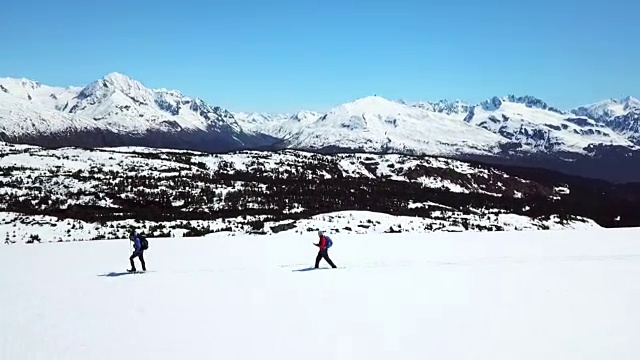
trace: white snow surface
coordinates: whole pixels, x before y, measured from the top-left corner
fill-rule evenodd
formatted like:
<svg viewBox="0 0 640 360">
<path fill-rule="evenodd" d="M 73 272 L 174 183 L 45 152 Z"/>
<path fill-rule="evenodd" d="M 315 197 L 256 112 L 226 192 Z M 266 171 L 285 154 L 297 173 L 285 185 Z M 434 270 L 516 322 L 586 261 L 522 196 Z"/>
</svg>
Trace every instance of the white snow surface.
<svg viewBox="0 0 640 360">
<path fill-rule="evenodd" d="M 281 234 L 265 237 L 239 236 L 233 238 L 219 235 L 202 238 L 152 239 L 145 255 L 147 274 L 127 274 L 130 243 L 124 240 L 4 246 L 0 254 L 0 359 L 126 360 L 131 359 L 370 359 L 527 360 L 552 359 L 575 360 L 637 359 L 640 352 L 640 311 L 636 310 L 640 299 L 640 229 L 582 230 L 482 233 L 387 234 L 342 236 L 329 233 L 335 243 L 329 254 L 339 269 L 328 269 L 323 260 L 320 270 L 302 271 L 314 265 L 316 235 Z"/>
</svg>

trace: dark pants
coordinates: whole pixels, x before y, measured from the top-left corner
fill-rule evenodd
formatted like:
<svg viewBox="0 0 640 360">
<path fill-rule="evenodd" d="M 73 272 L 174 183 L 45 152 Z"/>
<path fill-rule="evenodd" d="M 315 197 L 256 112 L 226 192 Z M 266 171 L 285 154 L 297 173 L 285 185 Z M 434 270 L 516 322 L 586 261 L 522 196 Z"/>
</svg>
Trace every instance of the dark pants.
<svg viewBox="0 0 640 360">
<path fill-rule="evenodd" d="M 329 257 L 328 254 L 327 249 L 320 249 L 316 258 L 315 264 L 315 268 L 317 268 L 319 267 L 319 263 L 321 259 L 324 259 L 332 268 L 336 268 L 336 266 Z"/>
<path fill-rule="evenodd" d="M 132 255 L 130 257 L 131 269 L 133 270 L 137 269 L 135 267 L 134 260 L 137 256 L 138 257 L 141 263 L 143 272 L 144 271 L 146 271 L 146 268 L 143 254 L 144 250 L 140 250 L 138 251 L 134 251 Z"/>
</svg>

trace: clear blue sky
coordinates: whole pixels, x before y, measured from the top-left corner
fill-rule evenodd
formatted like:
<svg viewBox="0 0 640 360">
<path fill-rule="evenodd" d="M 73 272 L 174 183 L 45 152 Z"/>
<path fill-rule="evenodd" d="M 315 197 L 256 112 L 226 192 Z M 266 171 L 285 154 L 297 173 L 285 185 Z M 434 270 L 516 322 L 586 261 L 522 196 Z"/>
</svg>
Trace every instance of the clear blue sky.
<svg viewBox="0 0 640 360">
<path fill-rule="evenodd" d="M 304 108 L 322 110 L 359 97 L 375 94 L 392 99 L 418 100 L 459 99 L 476 102 L 495 95 L 535 95 L 558 107 L 567 108 L 611 97 L 638 96 L 640 80 L 640 28 L 638 24 L 639 2 L 627 0 L 545 0 L 537 1 L 416 0 L 370 1 L 326 0 L 309 1 L 301 0 L 192 0 L 170 1 L 126 0 L 92 1 L 8 0 L 0 2 L 0 76 L 26 77 L 51 85 L 83 85 L 113 71 L 124 73 L 151 87 L 171 88 L 232 110 L 286 112 Z"/>
</svg>

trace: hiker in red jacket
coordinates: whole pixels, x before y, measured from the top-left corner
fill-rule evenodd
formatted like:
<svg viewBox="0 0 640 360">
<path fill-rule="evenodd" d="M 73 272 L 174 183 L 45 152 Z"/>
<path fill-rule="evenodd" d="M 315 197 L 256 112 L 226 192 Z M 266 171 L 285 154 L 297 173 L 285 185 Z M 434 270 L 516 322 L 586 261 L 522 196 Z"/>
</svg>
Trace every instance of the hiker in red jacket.
<svg viewBox="0 0 640 360">
<path fill-rule="evenodd" d="M 324 258 L 329 264 L 332 268 L 336 268 L 336 266 L 328 256 L 328 250 L 332 245 L 332 240 L 328 236 L 324 235 L 322 231 L 318 231 L 319 239 L 319 243 L 314 245 L 320 248 L 316 258 L 315 264 L 315 268 L 319 268 L 319 264 L 320 260 Z"/>
</svg>

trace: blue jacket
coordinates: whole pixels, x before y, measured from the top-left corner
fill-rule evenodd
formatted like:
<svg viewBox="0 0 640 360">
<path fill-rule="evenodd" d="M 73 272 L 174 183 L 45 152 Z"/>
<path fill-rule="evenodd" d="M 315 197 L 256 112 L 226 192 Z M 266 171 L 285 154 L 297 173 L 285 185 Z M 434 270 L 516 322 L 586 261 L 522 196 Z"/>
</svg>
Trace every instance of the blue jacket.
<svg viewBox="0 0 640 360">
<path fill-rule="evenodd" d="M 134 237 L 133 242 L 134 240 L 134 248 L 136 252 L 140 251 L 141 249 L 141 242 L 139 237 L 138 234 L 135 234 Z"/>
</svg>

